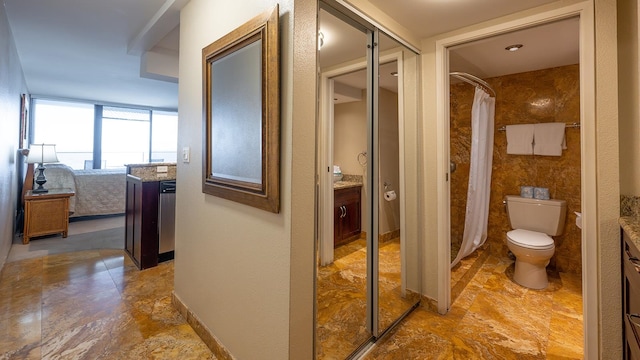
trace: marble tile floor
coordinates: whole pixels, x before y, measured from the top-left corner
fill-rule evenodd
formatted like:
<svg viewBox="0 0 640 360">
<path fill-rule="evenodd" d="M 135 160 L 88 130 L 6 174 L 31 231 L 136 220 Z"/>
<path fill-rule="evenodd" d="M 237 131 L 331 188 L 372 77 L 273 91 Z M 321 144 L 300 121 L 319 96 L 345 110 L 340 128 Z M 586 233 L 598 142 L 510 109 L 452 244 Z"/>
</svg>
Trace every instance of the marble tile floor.
<svg viewBox="0 0 640 360">
<path fill-rule="evenodd" d="M 154 268 L 139 271 L 122 250 L 106 250 L 90 250 L 58 254 L 6 263 L 0 275 L 0 359 L 215 359 L 215 357 L 171 304 L 171 292 L 173 288 L 173 261 L 165 262 Z"/>
<path fill-rule="evenodd" d="M 367 309 L 366 286 L 366 239 L 358 239 L 335 249 L 333 264 L 318 267 L 317 300 L 317 314 L 316 353 L 318 359 L 344 359 L 372 336 L 366 328 Z M 400 244 L 399 237 L 379 244 L 379 322 L 381 329 L 390 325 L 414 304 L 419 301 L 419 295 L 409 292 L 403 297 L 400 290 L 401 275 L 400 252 Z"/>
<path fill-rule="evenodd" d="M 423 308 L 416 309 L 387 337 L 380 340 L 363 359 L 543 359 L 583 359 L 583 331 L 581 279 L 579 274 L 549 272 L 550 284 L 546 290 L 532 290 L 519 286 L 512 281 L 513 261 L 505 257 L 490 255 L 454 303 L 449 313 L 443 316 Z"/>
</svg>

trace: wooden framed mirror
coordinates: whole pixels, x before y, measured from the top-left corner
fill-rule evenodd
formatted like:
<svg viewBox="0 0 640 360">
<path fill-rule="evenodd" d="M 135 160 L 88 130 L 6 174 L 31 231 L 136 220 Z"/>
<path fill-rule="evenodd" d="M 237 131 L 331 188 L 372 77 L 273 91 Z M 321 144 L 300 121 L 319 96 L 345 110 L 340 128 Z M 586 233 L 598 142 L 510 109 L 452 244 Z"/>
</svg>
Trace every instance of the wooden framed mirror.
<svg viewBox="0 0 640 360">
<path fill-rule="evenodd" d="M 278 33 L 278 6 L 259 15 L 206 47 L 202 51 L 204 97 L 203 102 L 203 129 L 203 175 L 202 192 L 276 213 L 279 212 L 279 60 Z"/>
</svg>

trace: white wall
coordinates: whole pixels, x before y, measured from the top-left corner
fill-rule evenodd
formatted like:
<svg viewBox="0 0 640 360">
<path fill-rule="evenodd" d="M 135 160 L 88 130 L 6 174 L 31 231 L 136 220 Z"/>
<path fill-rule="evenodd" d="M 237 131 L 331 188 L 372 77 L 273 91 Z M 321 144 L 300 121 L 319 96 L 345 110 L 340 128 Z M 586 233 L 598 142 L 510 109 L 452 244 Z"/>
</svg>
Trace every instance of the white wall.
<svg viewBox="0 0 640 360">
<path fill-rule="evenodd" d="M 179 91 L 179 148 L 191 147 L 191 163 L 177 163 L 177 197 L 175 287 L 176 295 L 197 315 L 224 346 L 238 359 L 284 358 L 305 358 L 311 353 L 313 304 L 313 256 L 314 146 L 315 130 L 314 126 L 315 102 L 304 101 L 316 97 L 313 89 L 299 92 L 301 108 L 294 108 L 294 89 L 303 89 L 294 73 L 293 63 L 297 63 L 307 88 L 314 89 L 315 50 L 315 37 L 307 35 L 315 28 L 315 1 L 295 1 L 301 18 L 295 25 L 304 36 L 294 36 L 294 0 L 280 1 L 281 107 L 281 213 L 274 214 L 202 193 L 202 104 L 201 49 L 262 12 L 273 7 L 277 1 L 262 0 L 230 1 L 191 0 L 181 12 Z M 296 120 L 303 128 L 294 127 L 293 115 L 303 112 L 308 116 Z M 294 57 L 293 42 L 302 52 Z M 294 133 L 301 142 L 293 142 Z M 305 60 L 311 52 L 313 61 Z"/>
<path fill-rule="evenodd" d="M 18 196 L 18 162 L 23 160 L 17 156 L 19 133 L 20 105 L 20 93 L 27 93 L 22 69 L 15 46 L 6 15 L 4 3 L 0 7 L 0 129 L 0 188 L 0 270 L 4 264 L 13 240 L 14 228 L 14 220 L 16 215 Z"/>
</svg>

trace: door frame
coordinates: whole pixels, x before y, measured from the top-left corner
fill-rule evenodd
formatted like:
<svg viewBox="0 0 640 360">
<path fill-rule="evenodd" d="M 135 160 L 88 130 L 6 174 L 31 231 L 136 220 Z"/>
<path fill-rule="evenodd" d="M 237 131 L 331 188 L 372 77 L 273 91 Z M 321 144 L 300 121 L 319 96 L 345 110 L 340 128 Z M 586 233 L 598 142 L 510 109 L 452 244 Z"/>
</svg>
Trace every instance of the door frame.
<svg viewBox="0 0 640 360">
<path fill-rule="evenodd" d="M 595 42 L 593 1 L 587 1 L 547 11 L 456 35 L 436 41 L 436 80 L 437 145 L 437 207 L 439 215 L 437 222 L 438 289 L 437 294 L 438 312 L 443 314 L 449 311 L 451 299 L 450 236 L 450 184 L 448 180 L 450 155 L 449 112 L 449 69 L 448 48 L 457 45 L 525 28 L 573 17 L 580 17 L 580 106 L 581 128 L 581 202 L 583 222 L 581 240 L 582 248 L 583 341 L 585 358 L 597 358 L 599 350 L 598 335 L 598 261 L 597 232 L 596 143 L 595 98 Z"/>
</svg>

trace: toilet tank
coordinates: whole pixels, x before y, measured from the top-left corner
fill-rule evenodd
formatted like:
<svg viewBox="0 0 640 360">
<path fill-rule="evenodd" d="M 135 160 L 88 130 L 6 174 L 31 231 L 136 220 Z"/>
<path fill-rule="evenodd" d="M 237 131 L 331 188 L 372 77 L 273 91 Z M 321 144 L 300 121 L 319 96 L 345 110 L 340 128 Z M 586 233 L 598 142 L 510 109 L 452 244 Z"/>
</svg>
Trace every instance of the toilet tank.
<svg viewBox="0 0 640 360">
<path fill-rule="evenodd" d="M 532 199 L 508 194 L 505 198 L 509 220 L 512 229 L 521 229 L 541 232 L 553 236 L 559 235 L 563 233 L 566 214 L 566 201 L 553 199 L 547 200 Z"/>
</svg>

